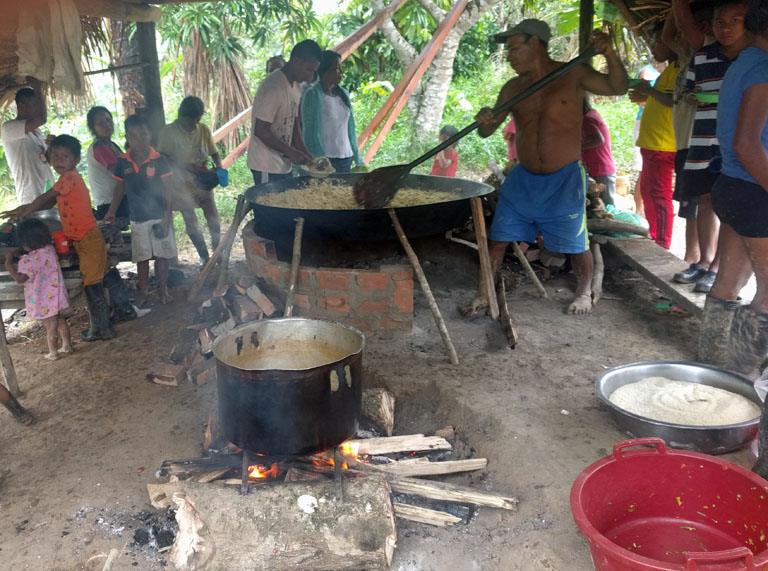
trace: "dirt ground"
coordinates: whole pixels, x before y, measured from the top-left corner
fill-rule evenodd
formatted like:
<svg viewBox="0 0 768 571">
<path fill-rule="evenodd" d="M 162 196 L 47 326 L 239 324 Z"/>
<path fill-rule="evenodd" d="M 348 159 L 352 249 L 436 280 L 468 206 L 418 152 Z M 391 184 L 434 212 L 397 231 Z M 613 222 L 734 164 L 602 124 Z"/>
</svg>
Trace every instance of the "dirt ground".
<svg viewBox="0 0 768 571">
<path fill-rule="evenodd" d="M 454 308 L 473 293 L 476 265 L 465 246 L 450 245 L 451 255 L 427 256 L 425 267 L 460 357 L 460 366 L 449 365 L 426 302 L 417 287 L 415 325 L 410 333 L 367 334 L 366 385 L 388 387 L 398 398 L 396 433 L 431 432 L 446 425 L 456 426 L 460 452 L 489 460 L 488 469 L 449 480 L 519 497 L 519 511 L 511 512 L 482 508 L 470 523 L 445 530 L 399 521 L 398 544 L 392 569 L 399 571 L 591 570 L 588 546 L 573 522 L 569 506 L 570 485 L 585 467 L 608 454 L 614 442 L 624 439 L 593 393 L 594 380 L 605 368 L 639 360 L 693 358 L 698 325 L 695 320 L 655 315 L 651 310 L 659 295 L 634 272 L 616 267 L 608 268 L 605 298 L 590 315 L 575 318 L 563 314 L 574 281 L 569 275 L 546 282 L 553 300 L 541 300 L 525 282 L 508 294 L 520 340 L 514 352 L 498 345 L 487 316 L 465 321 Z M 0 516 L 0 569 L 60 571 L 101 570 L 112 547 L 122 551 L 112 570 L 162 570 L 166 564 L 154 544 L 136 545 L 134 536 L 150 516 L 145 484 L 157 482 L 156 473 L 163 460 L 200 456 L 203 424 L 216 406 L 216 386 L 161 387 L 144 381 L 148 365 L 167 356 L 178 328 L 192 322 L 194 307 L 178 301 L 169 306 L 154 305 L 151 314 L 117 327 L 118 337 L 110 342 L 76 345 L 76 353 L 53 363 L 42 359 L 45 341 L 39 330 L 29 330 L 10 347 L 24 394 L 22 400 L 39 419 L 30 427 L 20 426 L 0 409 Z M 728 456 L 744 466 L 750 464 L 747 450 Z M 83 312 L 72 326 L 75 334 L 86 324 Z M 243 272 L 242 252 L 235 253 L 238 269 Z"/>
</svg>

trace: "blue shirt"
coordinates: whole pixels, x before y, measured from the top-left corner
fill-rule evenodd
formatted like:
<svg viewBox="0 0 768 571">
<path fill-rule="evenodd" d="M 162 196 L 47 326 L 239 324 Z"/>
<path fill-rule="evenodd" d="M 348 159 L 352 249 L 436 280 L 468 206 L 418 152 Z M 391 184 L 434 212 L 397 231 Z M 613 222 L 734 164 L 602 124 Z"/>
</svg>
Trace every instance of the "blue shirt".
<svg viewBox="0 0 768 571">
<path fill-rule="evenodd" d="M 768 52 L 759 48 L 749 47 L 740 54 L 738 59 L 730 66 L 724 78 L 720 92 L 717 119 L 717 136 L 723 161 L 722 172 L 728 176 L 741 179 L 749 182 L 756 183 L 755 179 L 749 174 L 736 156 L 733 149 L 735 132 L 740 108 L 744 92 L 749 88 L 755 85 L 768 82 Z M 761 137 L 762 145 L 768 149 L 768 123 L 763 126 Z"/>
</svg>

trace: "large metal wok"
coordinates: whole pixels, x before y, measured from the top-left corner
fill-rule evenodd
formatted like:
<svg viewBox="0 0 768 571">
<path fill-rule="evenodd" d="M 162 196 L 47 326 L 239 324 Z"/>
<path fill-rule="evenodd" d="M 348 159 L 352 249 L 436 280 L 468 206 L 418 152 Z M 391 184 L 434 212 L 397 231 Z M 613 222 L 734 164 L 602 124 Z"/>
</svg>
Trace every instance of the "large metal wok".
<svg viewBox="0 0 768 571">
<path fill-rule="evenodd" d="M 249 188 L 245 193 L 245 198 L 253 204 L 258 235 L 273 239 L 292 239 L 296 217 L 305 218 L 304 237 L 315 239 L 370 240 L 397 240 L 387 209 L 319 210 L 308 210 L 267 206 L 256 203 L 256 197 L 262 194 L 280 192 L 291 189 L 306 187 L 314 178 L 303 176 L 267 183 Z M 483 196 L 493 191 L 492 187 L 483 183 L 464 179 L 412 174 L 406 178 L 403 187 L 421 189 L 425 192 L 454 192 L 455 200 L 395 209 L 406 234 L 410 239 L 440 234 L 461 225 L 469 218 L 470 212 L 469 198 Z M 325 180 L 330 183 L 347 185 L 351 194 L 356 181 L 363 175 L 359 173 L 333 175 Z"/>
</svg>

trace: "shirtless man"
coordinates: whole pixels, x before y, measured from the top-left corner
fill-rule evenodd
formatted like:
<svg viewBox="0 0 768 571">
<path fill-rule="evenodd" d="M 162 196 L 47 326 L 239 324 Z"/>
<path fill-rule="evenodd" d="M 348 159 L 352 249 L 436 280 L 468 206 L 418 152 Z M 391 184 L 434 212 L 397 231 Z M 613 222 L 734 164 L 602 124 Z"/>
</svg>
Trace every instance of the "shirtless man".
<svg viewBox="0 0 768 571">
<path fill-rule="evenodd" d="M 572 261 L 578 284 L 575 298 L 568 308 L 568 314 L 585 314 L 592 309 L 591 282 L 593 271 L 593 261 L 589 247 L 585 208 L 587 185 L 585 171 L 580 163 L 583 104 L 586 91 L 599 95 L 620 95 L 626 93 L 628 86 L 627 74 L 607 35 L 596 31 L 593 37 L 595 50 L 606 57 L 608 74 L 599 73 L 587 64 L 581 64 L 512 108 L 511 113 L 517 129 L 516 145 L 520 164 L 509 173 L 500 190 L 499 201 L 489 236 L 489 250 L 494 273 L 500 268 L 506 248 L 511 241 L 535 242 L 540 231 L 543 236 L 545 247 L 551 251 L 572 255 Z M 503 86 L 498 97 L 497 105 L 505 102 L 563 64 L 550 58 L 547 47 L 551 34 L 548 24 L 540 20 L 526 19 L 507 31 L 493 36 L 497 42 L 504 43 L 507 49 L 507 59 L 518 75 Z M 506 120 L 506 113 L 495 116 L 488 107 L 480 110 L 475 118 L 480 124 L 478 131 L 481 137 L 488 137 Z M 489 304 L 482 289 L 473 301 L 459 308 L 464 315 L 473 315 Z"/>
</svg>

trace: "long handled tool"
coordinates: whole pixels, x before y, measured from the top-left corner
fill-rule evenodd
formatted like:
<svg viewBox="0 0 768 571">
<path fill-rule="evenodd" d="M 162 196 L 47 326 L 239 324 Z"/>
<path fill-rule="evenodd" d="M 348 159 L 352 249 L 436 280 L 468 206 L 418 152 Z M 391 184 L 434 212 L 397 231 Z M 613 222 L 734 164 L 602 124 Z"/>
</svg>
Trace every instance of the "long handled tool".
<svg viewBox="0 0 768 571">
<path fill-rule="evenodd" d="M 479 123 L 475 121 L 442 143 L 408 164 L 389 166 L 378 168 L 358 179 L 354 186 L 354 193 L 357 203 L 367 208 L 383 208 L 391 201 L 412 169 L 431 158 L 441 151 L 455 143 L 479 127 Z M 493 114 L 497 116 L 508 111 L 514 106 L 580 64 L 596 55 L 596 51 L 593 46 L 589 46 L 578 56 L 542 78 L 521 92 L 492 110 Z"/>
<path fill-rule="evenodd" d="M 298 217 L 296 221 L 290 274 L 284 313 L 284 317 L 292 317 L 295 294 L 295 289 L 299 270 L 301 254 L 301 246 L 304 222 L 304 218 Z"/>
</svg>

